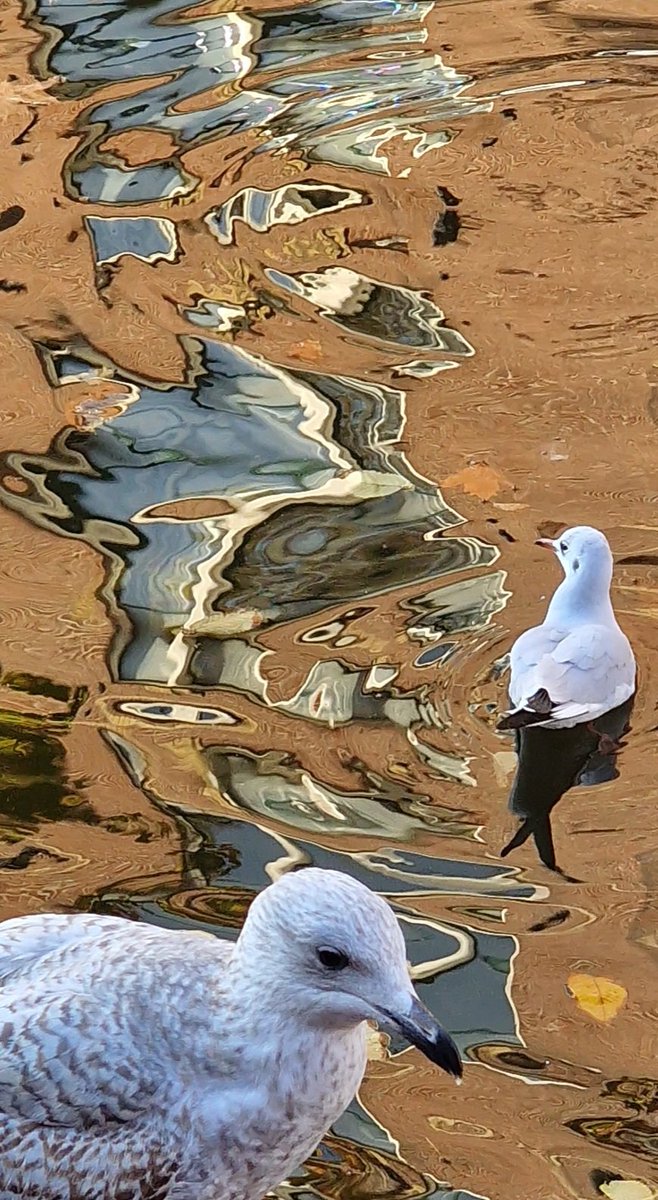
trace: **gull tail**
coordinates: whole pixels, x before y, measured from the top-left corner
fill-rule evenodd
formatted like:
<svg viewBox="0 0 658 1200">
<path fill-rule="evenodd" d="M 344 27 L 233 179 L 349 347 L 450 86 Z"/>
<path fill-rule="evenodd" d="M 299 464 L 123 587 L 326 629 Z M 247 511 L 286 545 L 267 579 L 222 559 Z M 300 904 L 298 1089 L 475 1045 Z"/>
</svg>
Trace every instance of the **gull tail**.
<svg viewBox="0 0 658 1200">
<path fill-rule="evenodd" d="M 543 714 L 538 713 L 524 708 L 518 708 L 508 713 L 500 719 L 497 725 L 497 730 L 502 731 L 517 730 L 531 726 L 541 725 L 545 724 L 547 717 Z"/>
<path fill-rule="evenodd" d="M 547 725 L 557 721 L 571 721 L 575 723 L 587 720 L 595 710 L 586 705 L 569 702 L 555 704 L 545 688 L 540 688 L 522 705 L 505 715 L 497 725 L 499 731 L 525 728 L 530 726 Z"/>
</svg>

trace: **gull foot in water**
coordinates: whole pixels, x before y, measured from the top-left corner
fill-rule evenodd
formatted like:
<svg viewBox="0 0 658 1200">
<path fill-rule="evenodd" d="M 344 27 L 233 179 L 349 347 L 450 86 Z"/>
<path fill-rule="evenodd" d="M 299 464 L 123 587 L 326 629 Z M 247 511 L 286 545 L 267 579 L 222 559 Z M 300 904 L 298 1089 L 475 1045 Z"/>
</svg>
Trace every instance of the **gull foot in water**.
<svg viewBox="0 0 658 1200">
<path fill-rule="evenodd" d="M 505 858 L 513 850 L 524 844 L 531 835 L 534 839 L 542 865 L 569 883 L 583 883 L 578 878 L 570 876 L 557 865 L 556 861 L 549 815 L 545 814 L 541 819 L 524 818 L 513 836 L 500 851 L 500 857 Z"/>
<path fill-rule="evenodd" d="M 609 735 L 600 731 L 591 723 L 586 727 L 599 738 L 597 750 L 601 755 L 611 755 L 620 751 L 627 743 L 613 738 Z"/>
<path fill-rule="evenodd" d="M 577 884 L 584 882 L 576 877 L 571 876 L 564 871 L 556 865 L 549 869 L 560 876 L 566 882 Z"/>
</svg>

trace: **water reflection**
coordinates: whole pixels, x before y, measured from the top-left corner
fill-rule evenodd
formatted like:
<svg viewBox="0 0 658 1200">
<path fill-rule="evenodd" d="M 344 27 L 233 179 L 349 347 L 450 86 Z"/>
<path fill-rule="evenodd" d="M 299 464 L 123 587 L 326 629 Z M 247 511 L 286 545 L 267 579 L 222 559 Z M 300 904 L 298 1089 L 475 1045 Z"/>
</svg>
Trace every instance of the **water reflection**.
<svg viewBox="0 0 658 1200">
<path fill-rule="evenodd" d="M 517 1015 L 510 997 L 511 967 L 518 948 L 516 939 L 502 931 L 492 932 L 449 920 L 428 918 L 421 910 L 427 897 L 456 896 L 532 901 L 546 895 L 542 890 L 516 880 L 513 871 L 475 862 L 466 863 L 422 854 L 410 848 L 394 851 L 389 847 L 390 827 L 382 832 L 375 822 L 379 806 L 381 821 L 392 806 L 371 800 L 369 823 L 347 824 L 306 819 L 303 811 L 295 824 L 312 826 L 305 838 L 294 832 L 287 805 L 264 802 L 268 824 L 263 824 L 258 778 L 281 788 L 294 788 L 299 773 L 269 755 L 266 762 L 211 745 L 191 762 L 204 780 L 207 811 L 200 811 L 197 804 L 152 796 L 170 814 L 179 814 L 186 850 L 182 888 L 165 881 L 129 882 L 111 894 L 97 897 L 94 907 L 145 917 L 172 927 L 192 920 L 202 928 L 234 939 L 252 894 L 280 872 L 308 864 L 341 870 L 389 897 L 403 922 L 414 980 L 429 1007 L 439 1004 L 445 1021 L 461 1049 L 472 1058 L 497 1066 L 485 1050 L 488 1045 L 522 1046 Z M 128 739 L 115 733 L 110 740 L 132 778 L 143 786 L 156 777 L 154 767 Z M 320 792 L 324 804 L 330 797 L 326 787 Z M 487 995 L 484 1013 L 480 997 Z M 389 1053 L 398 1053 L 402 1047 L 392 1047 Z"/>
<path fill-rule="evenodd" d="M 393 286 L 340 267 L 329 267 L 319 272 L 308 272 L 295 276 L 272 269 L 266 269 L 266 276 L 272 283 L 312 304 L 321 313 L 349 332 L 407 347 L 429 350 L 435 349 L 457 356 L 471 356 L 475 351 L 462 335 L 446 326 L 444 314 L 437 305 L 414 290 L 398 286 Z"/>
<path fill-rule="evenodd" d="M 111 217 L 87 216 L 84 221 L 91 240 L 95 262 L 98 266 L 117 262 L 122 256 L 131 256 L 152 264 L 160 260 L 175 262 L 179 251 L 176 228 L 172 221 L 164 218 L 140 217 Z"/>
<path fill-rule="evenodd" d="M 653 1080 L 626 1074 L 646 1041 L 647 988 L 636 955 L 655 955 L 655 853 L 646 851 L 635 874 L 632 846 L 645 844 L 654 715 L 634 714 L 641 739 L 619 818 L 606 815 L 620 863 L 599 856 L 591 821 L 560 855 L 575 872 L 589 852 L 588 888 L 553 901 L 543 873 L 496 858 L 502 746 L 492 727 L 500 686 L 490 658 L 529 601 L 518 531 L 587 501 L 629 540 L 624 601 L 652 621 L 651 465 L 641 456 L 652 405 L 633 391 L 652 371 L 639 342 L 656 323 L 644 304 L 653 158 L 639 87 L 652 86 L 650 21 L 502 4 L 495 30 L 482 6 L 455 14 L 427 0 L 318 0 L 294 5 L 38 0 L 29 8 L 34 64 L 58 100 L 39 112 L 39 165 L 58 199 L 46 213 L 38 192 L 10 210 L 50 231 L 56 204 L 68 220 L 35 255 L 29 287 L 6 269 L 7 318 L 35 348 L 53 396 L 32 414 L 32 380 L 18 371 L 24 426 L 7 434 L 0 494 L 25 541 L 10 545 L 7 576 L 46 557 L 55 592 L 71 542 L 84 543 L 72 572 L 89 591 L 87 546 L 103 557 L 108 671 L 99 654 L 86 708 L 75 700 L 82 664 L 63 652 L 51 680 L 5 670 L 2 676 L 3 880 L 15 906 L 69 904 L 235 937 L 254 894 L 275 874 L 312 862 L 350 872 L 391 898 L 403 922 L 421 992 L 448 1017 L 467 1064 L 467 1086 L 441 1103 L 404 1046 L 385 1044 L 362 1097 L 282 1196 L 443 1200 L 590 1193 L 601 1178 L 639 1178 L 655 1165 Z M 610 783 L 618 768 L 578 739 L 555 750 L 536 730 L 521 751 L 511 799 L 526 832 L 537 817 L 547 839 L 553 806 L 573 783 Z M 633 1003 L 606 1027 L 564 1006 L 566 964 L 592 956 L 624 979 Z M 34 653 L 47 662 L 63 640 L 30 596 L 29 636 L 22 648 L 7 612 L 4 656 Z M 483 456 L 515 486 L 452 499 L 449 480 Z M 78 221 L 83 302 L 70 279 L 49 309 L 43 283 L 70 261 Z M 591 360 L 638 355 L 619 390 Z M 443 214 L 432 246 L 437 184 L 444 204 L 460 196 L 458 240 Z M 594 793 L 600 809 L 620 799 L 610 786 Z M 623 228 L 623 266 L 608 283 Z"/>
<path fill-rule="evenodd" d="M 373 1126 L 371 1115 L 355 1102 L 336 1126 L 336 1133 L 327 1137 L 299 1174 L 274 1193 L 282 1199 L 303 1200 L 318 1196 L 322 1200 L 337 1200 L 345 1195 L 345 1178 L 354 1180 L 349 1194 L 356 1200 L 368 1197 L 383 1198 L 393 1195 L 404 1200 L 484 1200 L 475 1193 L 461 1189 L 455 1190 L 433 1178 L 416 1171 L 401 1158 L 398 1146 L 382 1126 Z"/>
<path fill-rule="evenodd" d="M 272 820 L 308 833 L 346 836 L 351 835 L 379 837 L 404 843 L 428 831 L 450 837 L 474 837 L 477 826 L 467 821 L 467 812 L 460 813 L 431 803 L 429 798 L 416 795 L 383 776 L 370 773 L 368 792 L 347 792 L 332 788 L 315 779 L 291 756 L 270 751 L 262 755 L 249 754 L 238 747 L 223 746 L 204 749 L 204 755 L 216 786 L 224 799 L 262 819 Z"/>
<path fill-rule="evenodd" d="M 192 385 L 155 387 L 110 368 L 113 383 L 134 393 L 132 402 L 92 428 L 62 430 L 46 455 L 8 454 L 4 461 L 8 475 L 25 480 L 24 492 L 4 488 L 5 503 L 56 533 L 85 539 L 107 557 L 110 580 L 107 596 L 119 628 L 113 655 L 117 677 L 168 682 L 190 676 L 199 683 L 226 682 L 229 634 L 306 615 L 338 602 L 352 600 L 453 571 L 492 562 L 498 551 L 471 537 L 436 541 L 430 537 L 461 521 L 432 485 L 414 472 L 396 445 L 404 424 L 403 392 L 350 379 L 285 371 L 234 347 L 211 341 L 187 341 Z M 47 353 L 50 369 L 57 384 L 83 380 L 92 392 L 108 371 L 93 364 L 93 354 Z M 242 679 L 249 677 L 249 647 L 240 652 Z M 213 516 L 199 516 L 198 503 L 214 501 Z"/>
<path fill-rule="evenodd" d="M 503 858 L 532 836 L 542 863 L 551 870 L 564 874 L 557 864 L 552 834 L 550 814 L 565 792 L 575 786 L 593 786 L 609 782 L 618 777 L 617 762 L 618 752 L 605 753 L 600 750 L 601 734 L 607 735 L 617 747 L 630 729 L 630 720 L 636 696 L 598 718 L 592 727 L 582 724 L 566 729 L 527 728 L 515 731 L 515 740 L 518 762 L 508 805 L 520 822 L 519 828 L 500 852 Z"/>
<path fill-rule="evenodd" d="M 424 1003 L 441 1008 L 443 1018 L 461 1050 L 470 1054 L 490 1042 L 519 1045 L 518 1020 L 509 998 L 508 983 L 516 950 L 516 940 L 504 934 L 477 933 L 443 922 L 436 922 L 418 916 L 413 895 L 456 891 L 487 894 L 490 878 L 492 894 L 531 895 L 531 889 L 519 887 L 501 889 L 494 869 L 481 867 L 471 871 L 468 883 L 460 876 L 464 865 L 411 856 L 408 870 L 392 874 L 376 857 L 325 850 L 321 845 L 298 838 L 284 838 L 256 824 L 202 815 L 186 810 L 184 819 L 189 847 L 186 866 L 187 881 L 195 883 L 194 890 L 163 895 L 160 885 L 141 896 L 133 885 L 99 898 L 93 907 L 125 915 L 137 915 L 173 928 L 194 922 L 204 929 L 234 939 L 250 899 L 274 873 L 290 867 L 308 864 L 340 870 L 387 894 L 403 922 L 414 980 Z M 389 1053 L 409 1052 L 402 1042 Z M 486 1015 L 479 1000 L 482 994 L 488 997 Z"/>
<path fill-rule="evenodd" d="M 318 215 L 339 211 L 348 207 L 368 203 L 368 197 L 362 192 L 325 183 L 299 182 L 274 189 L 270 191 L 251 187 L 240 190 L 218 209 L 210 212 L 205 218 L 206 224 L 221 245 L 232 245 L 236 237 L 235 224 L 239 221 L 243 222 L 256 232 L 265 232 L 277 225 L 295 225 Z"/>
<path fill-rule="evenodd" d="M 377 173 L 390 173 L 387 151 L 397 139 L 411 140 L 415 158 L 446 142 L 451 136 L 443 129 L 430 133 L 425 123 L 488 109 L 491 102 L 474 101 L 462 95 L 471 81 L 445 65 L 439 55 L 423 53 L 424 21 L 434 5 L 428 0 L 349 0 L 318 0 L 269 12 L 207 10 L 206 5 L 184 6 L 180 0 L 159 0 L 146 6 L 112 0 L 91 11 L 85 0 L 38 0 L 36 11 L 39 28 L 60 34 L 43 65 L 66 80 L 61 89 L 68 95 L 94 94 L 101 86 L 135 80 L 156 81 L 127 97 L 103 100 L 90 106 L 79 123 L 81 143 L 66 166 L 69 189 L 76 198 L 105 203 L 143 203 L 190 194 L 200 181 L 183 167 L 180 155 L 207 141 L 262 128 L 264 138 L 255 152 L 300 150 L 309 162 L 335 164 Z M 156 130 L 170 139 L 172 150 L 167 158 L 131 168 L 121 154 L 121 133 Z M 110 136 L 117 146 L 111 153 L 101 147 Z M 312 66 L 330 55 L 332 66 Z"/>
<path fill-rule="evenodd" d="M 0 677 L 0 685 L 14 693 L 18 702 L 16 707 L 0 709 L 0 825 L 4 844 L 9 847 L 44 823 L 64 819 L 94 824 L 96 818 L 85 796 L 83 782 L 69 780 L 66 769 L 66 752 L 64 736 L 88 694 L 85 688 L 68 689 L 47 678 L 5 671 Z M 58 709 L 38 715 L 28 711 L 28 696 L 42 697 L 57 704 Z M 0 867 L 21 869 L 29 863 L 32 850 L 25 850 L 15 860 L 11 855 L 0 862 Z M 46 853 L 42 848 L 33 853 Z"/>
<path fill-rule="evenodd" d="M 459 642 L 449 636 L 469 630 L 480 630 L 490 623 L 496 614 L 503 610 L 510 594 L 504 587 L 506 573 L 501 570 L 460 580 L 458 584 L 448 584 L 404 601 L 403 607 L 415 614 L 407 620 L 406 627 L 409 637 L 418 642 L 439 643 L 422 652 L 415 661 L 416 666 L 425 667 L 447 660 L 458 648 Z"/>
</svg>

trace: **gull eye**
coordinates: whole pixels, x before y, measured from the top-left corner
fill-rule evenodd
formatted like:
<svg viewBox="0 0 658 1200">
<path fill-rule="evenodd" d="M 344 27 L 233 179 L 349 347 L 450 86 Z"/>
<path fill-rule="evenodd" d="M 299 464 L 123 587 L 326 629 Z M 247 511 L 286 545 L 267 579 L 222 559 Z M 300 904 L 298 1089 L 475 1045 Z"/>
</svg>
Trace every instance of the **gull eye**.
<svg viewBox="0 0 658 1200">
<path fill-rule="evenodd" d="M 349 958 L 345 953 L 334 948 L 326 946 L 318 947 L 316 952 L 319 962 L 326 968 L 333 971 L 340 971 L 349 965 Z"/>
<path fill-rule="evenodd" d="M 566 542 L 562 541 L 560 543 L 560 550 L 562 553 L 566 553 L 568 549 L 568 545 Z"/>
</svg>

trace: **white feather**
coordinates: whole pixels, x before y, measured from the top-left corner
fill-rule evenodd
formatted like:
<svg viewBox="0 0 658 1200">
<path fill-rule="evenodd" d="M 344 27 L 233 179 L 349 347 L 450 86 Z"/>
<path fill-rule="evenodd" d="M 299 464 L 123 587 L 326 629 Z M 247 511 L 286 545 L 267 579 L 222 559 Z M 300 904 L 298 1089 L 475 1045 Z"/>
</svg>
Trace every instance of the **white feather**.
<svg viewBox="0 0 658 1200">
<path fill-rule="evenodd" d="M 635 691 L 635 659 L 629 642 L 616 621 L 609 596 L 612 571 L 612 557 L 606 540 L 600 532 L 586 527 L 577 527 L 562 535 L 555 545 L 565 570 L 565 578 L 556 591 L 543 623 L 522 633 L 512 648 L 510 659 L 511 673 L 509 691 L 513 711 L 525 711 L 536 692 L 545 689 L 554 706 L 545 720 L 537 723 L 553 728 L 566 727 L 593 720 L 626 701 Z"/>
</svg>

